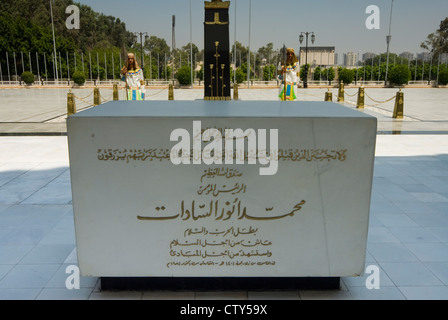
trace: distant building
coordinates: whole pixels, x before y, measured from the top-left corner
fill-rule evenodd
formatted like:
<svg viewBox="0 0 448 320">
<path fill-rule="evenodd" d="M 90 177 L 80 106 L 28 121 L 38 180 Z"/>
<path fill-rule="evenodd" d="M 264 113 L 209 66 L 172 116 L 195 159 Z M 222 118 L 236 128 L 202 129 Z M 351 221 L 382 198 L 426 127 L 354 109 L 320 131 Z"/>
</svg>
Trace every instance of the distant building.
<svg viewBox="0 0 448 320">
<path fill-rule="evenodd" d="M 448 59 L 448 53 L 442 53 L 440 56 L 440 63 L 445 64 L 447 63 Z"/>
<path fill-rule="evenodd" d="M 414 60 L 414 54 L 410 52 L 404 52 L 400 54 L 399 57 L 400 57 L 410 60 Z"/>
<path fill-rule="evenodd" d="M 377 54 L 370 52 L 366 52 L 368 53 L 364 53 L 362 56 L 362 61 L 364 62 L 375 57 L 376 55 Z"/>
<path fill-rule="evenodd" d="M 357 54 L 356 54 L 352 52 L 349 52 L 344 54 L 344 66 L 349 67 L 351 67 L 356 66 L 357 62 Z"/>
<path fill-rule="evenodd" d="M 429 61 L 431 56 L 430 53 L 426 52 L 421 53 L 417 54 L 417 56 L 418 60 Z"/>
<path fill-rule="evenodd" d="M 432 58 L 434 63 L 439 63 L 439 60 L 441 64 L 446 63 L 447 63 L 448 59 L 448 53 L 443 53 L 439 55 L 441 56 L 433 56 Z M 432 56 L 431 53 L 428 52 L 418 53 L 417 56 L 418 60 L 422 60 L 426 62 L 430 61 Z"/>
<path fill-rule="evenodd" d="M 306 61 L 312 68 L 317 67 L 330 67 L 335 66 L 336 62 L 335 57 L 335 47 L 308 47 L 307 54 L 306 53 L 306 47 L 300 47 L 299 56 L 300 65 L 304 65 Z"/>
</svg>

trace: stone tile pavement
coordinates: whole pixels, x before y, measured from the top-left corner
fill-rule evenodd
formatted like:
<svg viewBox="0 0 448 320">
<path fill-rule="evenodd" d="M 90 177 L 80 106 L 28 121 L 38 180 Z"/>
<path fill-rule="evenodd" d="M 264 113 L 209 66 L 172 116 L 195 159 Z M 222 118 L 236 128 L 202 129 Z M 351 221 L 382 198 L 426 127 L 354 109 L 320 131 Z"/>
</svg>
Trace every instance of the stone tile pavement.
<svg viewBox="0 0 448 320">
<path fill-rule="evenodd" d="M 65 121 L 67 112 L 67 93 L 71 92 L 75 94 L 76 108 L 80 111 L 93 106 L 93 88 L 71 88 L 49 89 L 42 88 L 20 89 L 5 89 L 0 87 L 0 135 L 12 135 L 23 134 L 34 135 L 38 133 L 42 135 L 63 135 L 66 131 Z M 378 117 L 378 131 L 387 133 L 438 132 L 448 132 L 448 110 L 445 105 L 448 97 L 448 88 L 404 88 L 404 119 L 400 120 L 392 118 L 394 108 L 395 96 L 399 89 L 393 88 L 386 88 L 366 87 L 365 108 L 359 111 Z M 239 92 L 239 100 L 278 100 L 278 88 L 255 88 L 240 87 Z M 327 90 L 333 93 L 333 101 L 337 101 L 338 88 L 299 88 L 297 94 L 300 101 L 323 101 Z M 188 100 L 203 99 L 203 89 L 199 88 L 191 89 L 174 89 L 174 100 Z M 150 88 L 147 93 L 146 100 L 154 101 L 159 100 L 168 100 L 168 90 L 164 88 Z M 345 106 L 355 109 L 358 87 L 345 87 Z M 112 100 L 112 88 L 100 88 L 101 101 L 106 102 Z M 124 99 L 124 90 L 120 87 L 119 92 L 120 100 Z"/>
</svg>

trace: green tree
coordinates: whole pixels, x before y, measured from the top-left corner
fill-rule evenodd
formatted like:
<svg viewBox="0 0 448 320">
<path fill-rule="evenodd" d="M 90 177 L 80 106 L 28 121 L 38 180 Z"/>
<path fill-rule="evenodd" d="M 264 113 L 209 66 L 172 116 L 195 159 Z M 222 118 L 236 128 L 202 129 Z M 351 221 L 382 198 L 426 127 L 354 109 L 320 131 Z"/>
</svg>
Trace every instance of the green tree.
<svg viewBox="0 0 448 320">
<path fill-rule="evenodd" d="M 28 71 L 26 71 L 22 73 L 21 78 L 24 83 L 28 85 L 30 85 L 34 83 L 34 74 Z"/>
<path fill-rule="evenodd" d="M 247 63 L 243 63 L 241 67 L 241 69 L 246 76 L 246 79 L 244 80 L 247 80 L 247 71 L 248 73 L 247 67 Z M 251 74 L 250 76 L 252 80 L 252 78 L 253 72 L 252 67 L 253 66 L 249 67 L 249 70 Z"/>
<path fill-rule="evenodd" d="M 39 54 L 39 59 L 42 63 L 44 53 L 48 67 L 46 76 L 53 76 L 53 39 L 50 15 L 50 2 L 41 0 L 1 0 L 0 5 L 0 52 L 6 51 L 10 54 L 16 53 L 17 60 L 16 65 L 17 69 L 31 70 L 27 53 L 32 53 L 33 64 L 36 69 L 35 53 Z M 99 48 L 107 49 L 116 47 L 121 48 L 126 47 L 132 44 L 132 34 L 126 30 L 125 24 L 118 19 L 94 12 L 90 7 L 81 4 L 75 3 L 80 9 L 81 29 L 67 30 L 65 23 L 67 16 L 65 11 L 68 5 L 74 4 L 73 0 L 57 0 L 53 2 L 54 24 L 56 40 L 56 50 L 58 58 L 58 71 L 62 68 L 63 76 L 68 76 L 66 56 L 69 55 L 69 68 L 71 73 L 75 71 L 73 56 L 75 52 L 78 54 L 77 65 L 81 65 L 81 53 Z M 3 54 L 0 58 L 0 63 L 6 63 Z M 112 68 L 108 69 L 109 77 L 112 77 Z M 59 53 L 61 53 L 61 59 L 59 59 Z M 120 54 L 116 54 L 117 60 Z"/>
<path fill-rule="evenodd" d="M 235 72 L 236 83 L 238 84 L 242 83 L 246 80 L 247 76 L 246 75 L 241 68 L 237 68 Z M 232 80 L 233 78 L 233 71 L 232 73 Z"/>
<path fill-rule="evenodd" d="M 411 77 L 411 73 L 407 65 L 395 65 L 390 71 L 390 75 L 389 79 L 391 83 L 392 84 L 399 85 L 403 85 L 408 83 Z"/>
<path fill-rule="evenodd" d="M 438 81 L 439 79 L 439 84 L 443 85 L 447 85 L 448 83 L 448 69 L 446 68 L 440 71 Z"/>
<path fill-rule="evenodd" d="M 306 68 L 307 66 L 308 74 L 308 78 L 310 73 L 311 67 L 310 69 L 310 64 L 306 64 L 305 66 L 305 64 L 300 67 L 300 77 L 302 81 L 305 79 L 306 72 Z"/>
<path fill-rule="evenodd" d="M 61 38 L 56 41 L 58 46 L 58 40 L 69 39 L 75 43 L 76 47 L 83 51 L 92 49 L 95 47 L 129 45 L 132 38 L 132 33 L 128 32 L 125 25 L 120 19 L 95 12 L 88 6 L 68 0 L 55 0 L 53 4 L 54 27 L 56 36 Z M 44 29 L 51 34 L 50 2 L 41 0 L 37 1 L 33 0 L 2 0 L 0 4 L 0 12 L 8 15 L 14 20 L 19 19 L 23 19 L 31 24 Z M 67 6 L 76 4 L 80 10 L 80 18 L 81 30 L 72 29 L 72 30 L 67 29 L 65 24 L 67 16 L 66 11 Z M 50 37 L 49 45 L 52 44 L 52 37 Z"/>
<path fill-rule="evenodd" d="M 189 43 L 181 48 L 182 52 L 184 52 L 184 56 L 186 57 L 186 62 L 187 60 L 190 61 L 191 59 L 191 50 L 193 54 L 193 60 L 194 62 L 195 58 L 199 52 L 199 50 L 197 46 L 193 43 L 191 44 Z"/>
<path fill-rule="evenodd" d="M 439 30 L 438 28 L 435 33 L 430 33 L 425 41 L 421 43 L 421 47 L 430 51 L 432 55 L 436 57 L 440 54 L 448 52 L 448 17 L 440 22 Z"/>
<path fill-rule="evenodd" d="M 151 58 L 152 62 L 156 69 L 152 72 L 154 79 L 158 74 L 162 79 L 166 77 L 165 76 L 165 58 L 170 59 L 170 48 L 167 44 L 165 39 L 159 38 L 156 36 L 150 36 L 145 42 L 144 46 L 145 50 L 149 51 L 151 54 Z M 171 78 L 168 75 L 167 79 Z"/>
<path fill-rule="evenodd" d="M 322 74 L 322 78 L 330 82 L 334 80 L 335 76 L 335 72 L 333 67 L 329 67 L 331 68 L 323 69 L 321 73 Z"/>
<path fill-rule="evenodd" d="M 177 79 L 180 85 L 191 85 L 191 69 L 189 65 L 185 65 L 178 69 L 177 75 Z"/>
<path fill-rule="evenodd" d="M 200 80 L 203 80 L 204 72 L 203 66 L 201 66 L 200 70 L 196 72 L 196 78 Z"/>
<path fill-rule="evenodd" d="M 231 49 L 231 57 L 234 57 L 235 57 L 235 47 L 236 46 L 236 66 L 239 67 L 243 65 L 243 64 L 247 64 L 247 58 L 248 48 L 244 47 L 240 42 L 236 41 L 235 45 L 232 44 Z M 233 58 L 232 59 L 232 61 L 234 61 Z"/>
<path fill-rule="evenodd" d="M 383 63 L 386 64 L 387 60 L 387 53 L 383 53 L 381 54 L 376 56 L 372 58 L 366 59 L 365 64 L 368 65 L 372 65 L 372 59 L 373 61 L 373 65 L 374 65 L 378 66 L 381 62 L 382 65 Z M 397 54 L 393 53 L 389 53 L 389 64 L 391 64 L 391 62 L 396 61 L 399 59 L 401 59 Z"/>
<path fill-rule="evenodd" d="M 320 67 L 316 67 L 314 70 L 313 80 L 314 79 L 316 81 L 320 80 L 322 76 L 322 71 Z"/>
<path fill-rule="evenodd" d="M 343 82 L 345 84 L 349 84 L 353 82 L 354 78 L 354 70 L 349 69 L 345 68 L 341 68 L 338 73 L 339 77 L 339 80 Z"/>
<path fill-rule="evenodd" d="M 263 69 L 263 80 L 265 81 L 269 81 L 275 78 L 276 74 L 275 66 L 271 64 L 270 65 L 266 65 Z"/>
<path fill-rule="evenodd" d="M 270 59 L 274 51 L 273 48 L 273 42 L 266 44 L 266 46 L 264 46 L 258 49 L 257 53 L 263 58 L 267 59 L 268 64 Z"/>
<path fill-rule="evenodd" d="M 74 82 L 78 85 L 84 85 L 86 78 L 85 74 L 81 71 L 75 71 L 72 76 Z"/>
<path fill-rule="evenodd" d="M 275 54 L 276 54 L 273 48 L 273 43 L 269 43 L 264 46 L 258 49 L 255 59 L 256 59 L 256 65 L 262 65 L 263 63 L 263 58 L 265 64 L 272 64 L 275 60 Z M 265 80 L 268 78 L 266 78 L 263 73 L 263 79 Z M 252 55 L 251 57 L 251 61 L 254 61 L 252 60 Z M 264 69 L 263 67 L 263 71 L 264 73 Z M 269 74 L 269 69 L 268 72 Z"/>
<path fill-rule="evenodd" d="M 156 36 L 151 36 L 145 41 L 144 48 L 148 51 L 150 51 L 153 57 L 157 57 L 157 56 L 161 57 L 162 62 L 165 55 L 169 57 L 170 53 L 170 48 L 167 44 L 165 39 L 159 38 Z"/>
</svg>

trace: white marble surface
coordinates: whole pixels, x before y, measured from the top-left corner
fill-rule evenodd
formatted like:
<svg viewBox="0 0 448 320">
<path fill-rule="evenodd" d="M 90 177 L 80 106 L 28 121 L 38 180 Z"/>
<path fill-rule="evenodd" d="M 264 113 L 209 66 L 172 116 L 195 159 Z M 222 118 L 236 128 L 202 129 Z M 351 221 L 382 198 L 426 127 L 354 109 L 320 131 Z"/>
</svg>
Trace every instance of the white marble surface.
<svg viewBox="0 0 448 320">
<path fill-rule="evenodd" d="M 364 269 L 376 133 L 376 119 L 335 104 L 324 103 L 306 104 L 280 104 L 267 102 L 247 103 L 229 102 L 235 109 L 224 106 L 201 114 L 201 109 L 192 109 L 189 118 L 172 117 L 160 118 L 160 112 L 177 114 L 176 110 L 182 108 L 187 114 L 191 103 L 177 102 L 168 110 L 142 104 L 128 110 L 113 103 L 110 113 L 107 104 L 95 110 L 82 113 L 69 119 L 69 142 L 72 186 L 79 264 L 83 275 L 96 276 L 354 276 L 362 274 Z M 117 156 L 139 154 L 136 149 L 169 149 L 175 145 L 170 139 L 170 133 L 177 128 L 184 128 L 192 132 L 192 120 L 202 120 L 202 128 L 279 129 L 278 147 L 287 156 L 279 161 L 276 175 L 264 176 L 259 174 L 260 164 L 228 165 L 183 164 L 176 166 L 167 159 L 149 158 L 145 160 L 128 158 L 119 161 Z M 217 177 L 209 181 L 202 181 L 203 173 L 211 168 L 233 169 L 241 172 L 242 176 L 229 178 Z M 199 230 L 203 228 L 210 232 L 217 230 L 257 230 L 243 236 L 212 236 L 201 233 L 185 236 L 187 230 Z M 296 152 L 319 150 L 314 159 L 289 157 L 289 149 Z M 211 182 L 223 191 L 220 195 L 198 193 Z M 244 192 L 236 194 L 225 193 L 230 184 L 244 186 Z M 181 217 L 160 221 L 141 221 L 137 216 L 170 218 L 177 215 Z M 214 213 L 211 217 L 194 219 L 187 218 L 187 210 L 196 212 L 196 217 Z M 230 245 L 228 241 L 248 244 L 256 242 L 270 243 L 247 246 L 242 244 Z M 248 112 L 258 109 L 257 118 L 246 118 Z M 226 243 L 218 246 L 204 245 L 204 241 Z M 254 220 L 249 217 L 268 218 L 283 217 L 275 220 Z M 298 211 L 294 207 L 305 200 Z M 190 262 L 208 264 L 193 266 Z M 203 245 L 191 245 L 199 240 Z M 256 263 L 249 266 L 240 266 L 245 263 Z M 337 151 L 345 156 L 338 158 Z"/>
</svg>

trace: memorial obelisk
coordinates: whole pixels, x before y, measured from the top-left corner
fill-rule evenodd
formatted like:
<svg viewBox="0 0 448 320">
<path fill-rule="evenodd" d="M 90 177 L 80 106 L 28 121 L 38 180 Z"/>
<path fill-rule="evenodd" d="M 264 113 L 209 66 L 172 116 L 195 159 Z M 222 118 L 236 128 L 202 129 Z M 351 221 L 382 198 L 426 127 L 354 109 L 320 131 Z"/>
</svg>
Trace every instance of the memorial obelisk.
<svg viewBox="0 0 448 320">
<path fill-rule="evenodd" d="M 210 1 L 205 1 L 204 43 L 204 100 L 231 100 L 230 81 L 230 64 L 229 41 L 229 11 L 230 1 L 214 0 Z"/>
</svg>

